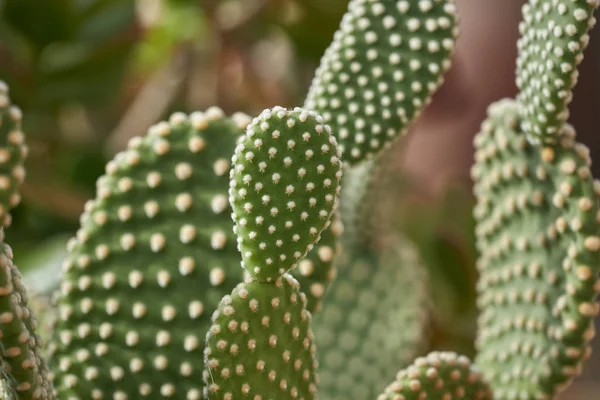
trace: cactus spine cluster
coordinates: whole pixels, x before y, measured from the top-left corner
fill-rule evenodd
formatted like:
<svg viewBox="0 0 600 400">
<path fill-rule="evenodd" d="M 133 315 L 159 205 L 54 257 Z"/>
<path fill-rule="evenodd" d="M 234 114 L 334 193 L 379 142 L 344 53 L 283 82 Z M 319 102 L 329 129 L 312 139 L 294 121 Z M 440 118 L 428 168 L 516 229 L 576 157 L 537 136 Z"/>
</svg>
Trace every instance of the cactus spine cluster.
<svg viewBox="0 0 600 400">
<path fill-rule="evenodd" d="M 387 220 L 387 206 L 381 211 L 377 191 L 388 178 L 386 149 L 406 131 L 443 81 L 457 35 L 457 11 L 452 0 L 351 0 L 338 32 L 324 56 L 302 108 L 273 107 L 253 119 L 240 113 L 228 118 L 216 107 L 189 115 L 178 113 L 152 127 L 144 138 L 136 138 L 106 166 L 106 174 L 98 180 L 97 197 L 86 205 L 79 231 L 69 244 L 47 364 L 19 272 L 12 262 L 12 252 L 0 232 L 0 381 L 4 399 L 211 399 L 294 400 L 368 398 L 381 400 L 434 399 L 552 399 L 579 373 L 590 352 L 600 265 L 599 186 L 591 177 L 589 151 L 576 141 L 574 128 L 566 123 L 578 66 L 588 42 L 598 0 L 529 0 L 523 9 L 517 68 L 518 97 L 493 104 L 475 142 L 475 180 L 480 314 L 475 364 L 455 353 L 434 353 L 411 360 L 423 349 L 427 329 L 428 281 L 415 249 Z M 23 181 L 27 149 L 20 126 L 21 112 L 10 104 L 7 86 L 0 82 L 0 224 L 10 226 L 10 209 L 19 203 L 18 185 Z"/>
</svg>

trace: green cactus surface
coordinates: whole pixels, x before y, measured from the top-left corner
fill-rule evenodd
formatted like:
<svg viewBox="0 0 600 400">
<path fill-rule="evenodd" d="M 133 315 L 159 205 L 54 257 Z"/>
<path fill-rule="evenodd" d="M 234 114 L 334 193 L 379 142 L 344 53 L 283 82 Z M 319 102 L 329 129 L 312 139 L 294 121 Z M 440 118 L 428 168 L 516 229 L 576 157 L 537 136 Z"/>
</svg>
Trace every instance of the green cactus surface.
<svg viewBox="0 0 600 400">
<path fill-rule="evenodd" d="M 25 138 L 21 126 L 22 115 L 21 110 L 10 102 L 8 86 L 2 81 L 0 81 L 0 225 L 7 228 L 11 222 L 11 217 L 9 211 L 20 203 L 21 198 L 18 189 L 25 177 L 24 163 L 28 153 L 28 148 L 25 142 Z"/>
<path fill-rule="evenodd" d="M 213 323 L 207 336 L 205 380 L 207 398 L 211 400 L 258 399 L 265 400 L 300 399 L 307 400 L 316 398 L 316 370 L 315 349 L 310 324 L 312 317 L 306 308 L 306 298 L 297 281 L 291 275 L 287 274 L 273 282 L 269 283 L 258 282 L 240 283 L 231 294 L 224 297 L 213 317 Z"/>
<path fill-rule="evenodd" d="M 1 355 L 1 367 L 3 374 L 5 390 L 14 398 L 22 400 L 45 399 L 54 399 L 47 366 L 41 355 L 41 340 L 36 334 L 36 321 L 28 306 L 28 297 L 19 272 L 12 262 L 13 255 L 11 249 L 4 241 L 4 232 L 0 227 L 0 337 L 2 350 Z"/>
<path fill-rule="evenodd" d="M 398 369 L 409 365 L 424 348 L 428 341 L 427 334 L 428 295 L 424 268 L 414 247 L 407 239 L 396 237 L 385 249 L 371 250 L 363 248 L 345 248 L 337 262 L 338 275 L 325 300 L 323 309 L 315 318 L 313 325 L 319 363 L 319 393 L 324 398 L 330 400 L 374 398 L 393 378 Z"/>
<path fill-rule="evenodd" d="M 409 125 L 429 102 L 433 93 L 443 81 L 443 74 L 450 66 L 450 58 L 458 31 L 456 9 L 453 0 L 390 1 L 386 0 L 351 0 L 340 26 L 324 56 L 314 78 L 304 108 L 315 110 L 325 118 L 326 123 L 330 124 L 342 150 L 345 162 L 353 164 L 370 157 L 397 137 L 406 132 Z"/>
<path fill-rule="evenodd" d="M 109 399 L 166 398 L 196 400 L 202 397 L 203 342 L 210 323 L 210 316 L 224 295 L 231 292 L 243 275 L 233 233 L 227 194 L 230 159 L 237 139 L 251 119 L 239 113 L 229 120 L 220 109 L 212 108 L 203 113 L 175 114 L 168 121 L 153 126 L 146 137 L 132 139 L 127 150 L 117 155 L 107 166 L 105 175 L 98 180 L 97 198 L 87 204 L 81 219 L 81 228 L 70 244 L 58 301 L 59 317 L 54 332 L 52 366 L 56 373 L 55 385 L 61 398 L 76 399 Z"/>
<path fill-rule="evenodd" d="M 551 140 L 559 134 L 569 115 L 568 106 L 572 99 L 572 90 L 578 79 L 577 67 L 583 58 L 583 52 L 587 46 L 590 38 L 588 32 L 595 24 L 594 12 L 600 3 L 598 0 L 529 0 L 523 7 L 523 21 L 520 25 L 521 37 L 518 42 L 519 55 L 517 61 L 517 85 L 520 90 L 519 101 L 524 106 L 522 110 L 523 116 L 522 125 L 525 132 L 538 139 Z"/>
<path fill-rule="evenodd" d="M 593 301 L 600 288 L 598 281 L 600 240 L 598 189 L 591 176 L 589 150 L 576 142 L 574 129 L 566 124 L 558 131 L 555 145 L 533 146 L 520 129 L 520 105 L 513 100 L 504 100 L 489 107 L 489 116 L 475 140 L 476 150 L 473 174 L 477 204 L 475 209 L 477 242 L 480 253 L 478 264 L 480 272 L 478 305 L 481 309 L 477 345 L 480 352 L 476 361 L 494 390 L 494 399 L 551 399 L 580 372 L 583 363 L 590 353 L 589 342 L 594 334 L 592 321 L 600 307 Z"/>
<path fill-rule="evenodd" d="M 384 393 L 378 396 L 376 400 L 447 400 L 451 399 L 488 400 L 493 398 L 490 388 L 482 379 L 482 375 L 478 368 L 472 364 L 468 358 L 449 352 L 433 352 L 424 357 L 418 358 L 410 367 L 398 373 L 394 382 L 385 389 Z"/>
<path fill-rule="evenodd" d="M 320 238 L 321 232 L 329 226 L 331 217 L 336 205 L 336 196 L 340 189 L 339 182 L 342 174 L 339 149 L 329 127 L 323 124 L 322 118 L 314 113 L 297 108 L 292 111 L 277 107 L 271 110 L 265 110 L 248 126 L 246 134 L 242 137 L 235 151 L 229 191 L 239 248 L 242 256 L 242 264 L 253 278 L 259 281 L 273 281 L 287 271 L 295 267 Z"/>
<path fill-rule="evenodd" d="M 344 229 L 340 220 L 334 216 L 333 221 L 327 229 L 325 229 L 321 235 L 321 239 L 307 255 L 307 256 L 298 263 L 298 268 L 292 270 L 290 274 L 299 281 L 301 289 L 307 296 L 307 308 L 313 315 L 320 311 L 322 307 L 324 297 L 327 292 L 329 287 L 337 276 L 337 269 L 335 265 L 336 260 L 341 251 L 341 246 L 339 240 L 342 235 Z"/>
</svg>

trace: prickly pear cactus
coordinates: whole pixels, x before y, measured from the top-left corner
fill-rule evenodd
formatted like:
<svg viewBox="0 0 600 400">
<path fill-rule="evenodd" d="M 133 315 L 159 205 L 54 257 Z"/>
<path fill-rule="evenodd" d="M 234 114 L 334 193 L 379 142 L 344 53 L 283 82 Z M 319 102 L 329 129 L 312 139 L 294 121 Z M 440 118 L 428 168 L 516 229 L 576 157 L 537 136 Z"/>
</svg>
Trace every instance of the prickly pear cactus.
<svg viewBox="0 0 600 400">
<path fill-rule="evenodd" d="M 213 317 L 213 324 L 210 328 L 205 352 L 207 369 L 204 374 L 207 399 L 231 400 L 241 398 L 269 400 L 282 399 L 316 399 L 316 369 L 315 350 L 310 324 L 312 316 L 306 309 L 306 297 L 300 290 L 300 285 L 294 278 L 287 274 L 272 283 L 254 282 L 239 284 L 230 295 L 224 297 Z"/>
<path fill-rule="evenodd" d="M 10 210 L 20 203 L 21 198 L 18 189 L 25 177 L 24 163 L 28 153 L 28 148 L 25 142 L 25 138 L 21 126 L 22 113 L 18 107 L 11 104 L 9 96 L 9 90 L 7 85 L 2 81 L 0 81 L 0 225 L 6 228 L 10 225 L 11 221 Z"/>
<path fill-rule="evenodd" d="M 59 317 L 54 333 L 52 365 L 56 373 L 55 385 L 61 398 L 96 398 L 133 399 L 142 397 L 200 399 L 202 395 L 203 340 L 210 323 L 210 316 L 224 294 L 231 292 L 242 276 L 232 228 L 227 193 L 230 158 L 238 136 L 250 121 L 248 117 L 238 114 L 231 119 L 225 118 L 221 110 L 213 108 L 204 113 L 174 114 L 169 121 L 153 126 L 146 137 L 132 139 L 128 148 L 107 165 L 106 175 L 99 179 L 97 198 L 86 205 L 81 228 L 69 245 L 69 256 L 64 266 L 65 274 L 59 297 Z"/>
<path fill-rule="evenodd" d="M 207 398 L 229 400 L 242 397 L 266 400 L 271 399 L 316 399 L 316 364 L 311 326 L 312 314 L 306 309 L 307 301 L 298 282 L 285 272 L 295 267 L 306 252 L 319 241 L 321 231 L 327 228 L 337 204 L 341 171 L 338 146 L 328 127 L 317 114 L 297 108 L 292 110 L 277 107 L 261 113 L 248 128 L 244 137 L 240 139 L 233 158 L 234 164 L 231 175 L 230 200 L 244 266 L 255 280 L 238 286 L 230 296 L 225 296 L 213 316 L 213 325 L 207 334 L 205 354 L 206 358 L 205 378 Z"/>
<path fill-rule="evenodd" d="M 410 124 L 430 101 L 433 93 L 443 81 L 442 75 L 450 66 L 450 58 L 458 31 L 456 24 L 456 9 L 453 0 L 390 1 L 386 0 L 352 0 L 331 45 L 327 50 L 316 73 L 305 104 L 305 108 L 312 109 L 323 116 L 334 132 L 342 149 L 345 163 L 354 164 L 372 155 L 405 132 Z"/>
<path fill-rule="evenodd" d="M 322 117 L 299 108 L 290 111 L 280 107 L 269 110 L 264 110 L 248 127 L 246 135 L 242 137 L 235 151 L 229 192 L 242 264 L 251 276 L 258 281 L 270 282 L 296 266 L 320 238 L 321 232 L 328 227 L 335 207 L 335 200 L 340 188 L 341 168 L 340 154 L 334 137 L 330 133 L 330 126 L 324 125 Z"/>
<path fill-rule="evenodd" d="M 598 0 L 529 0 L 523 7 L 523 21 L 520 25 L 521 37 L 518 42 L 519 55 L 517 62 L 517 85 L 520 89 L 519 100 L 524 107 L 522 125 L 525 132 L 538 139 L 551 140 L 556 138 L 569 116 L 568 105 L 572 99 L 572 89 L 577 82 L 578 76 L 577 67 L 583 58 L 583 53 L 589 42 L 588 32 L 595 24 L 594 12 L 600 3 Z"/>
<path fill-rule="evenodd" d="M 331 400 L 338 400 L 351 398 L 364 399 L 373 398 L 392 380 L 397 369 L 409 365 L 423 349 L 426 339 L 428 303 L 427 280 L 416 250 L 408 240 L 397 236 L 385 249 L 346 248 L 338 260 L 338 276 L 327 295 L 322 312 L 317 315 L 313 324 L 318 352 L 320 385 L 319 392 L 322 397 Z"/>
<path fill-rule="evenodd" d="M 425 357 L 419 358 L 408 368 L 399 372 L 394 382 L 385 389 L 384 393 L 378 396 L 376 400 L 419 400 L 423 399 L 432 400 L 461 399 L 478 400 L 489 400 L 493 398 L 490 388 L 482 379 L 482 375 L 478 368 L 472 364 L 468 358 L 449 352 L 434 352 Z"/>
<path fill-rule="evenodd" d="M 45 361 L 41 356 L 41 341 L 36 332 L 36 321 L 28 306 L 28 297 L 19 272 L 12 262 L 13 256 L 11 248 L 4 241 L 4 232 L 0 227 L 0 336 L 2 351 L 1 369 L 5 377 L 4 388 L 13 398 L 25 400 L 36 399 L 53 399 L 52 390 Z"/>
<path fill-rule="evenodd" d="M 597 277 L 599 269 L 600 229 L 597 218 L 600 210 L 597 198 L 597 188 L 591 176 L 589 152 L 585 146 L 576 142 L 573 128 L 565 124 L 557 131 L 557 143 L 538 147 L 531 144 L 520 128 L 520 106 L 512 100 L 504 100 L 490 107 L 489 116 L 476 138 L 476 163 L 473 169 L 477 205 L 475 210 L 477 242 L 481 255 L 478 264 L 481 275 L 478 289 L 481 312 L 477 344 L 480 351 L 476 361 L 494 389 L 494 399 L 551 399 L 581 371 L 582 364 L 590 354 L 589 343 L 594 334 L 592 320 L 598 313 L 598 304 L 593 301 L 600 288 Z"/>
</svg>

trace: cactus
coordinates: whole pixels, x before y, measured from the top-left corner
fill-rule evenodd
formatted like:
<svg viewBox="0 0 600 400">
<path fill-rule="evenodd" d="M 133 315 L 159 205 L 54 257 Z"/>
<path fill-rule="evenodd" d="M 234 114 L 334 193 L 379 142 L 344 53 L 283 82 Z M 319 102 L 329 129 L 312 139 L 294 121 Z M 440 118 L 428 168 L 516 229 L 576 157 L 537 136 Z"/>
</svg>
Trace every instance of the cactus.
<svg viewBox="0 0 600 400">
<path fill-rule="evenodd" d="M 380 196 L 390 179 L 388 154 L 381 152 L 410 127 L 441 82 L 456 40 L 456 11 L 452 0 L 352 0 L 338 32 L 322 60 L 303 109 L 274 107 L 252 120 L 241 113 L 227 119 L 218 107 L 188 116 L 178 113 L 151 128 L 147 137 L 132 139 L 129 149 L 115 157 L 98 183 L 97 198 L 87 204 L 76 236 L 70 243 L 51 346 L 50 374 L 46 365 L 26 293 L 2 232 L 0 236 L 0 296 L 1 388 L 13 399 L 130 399 L 134 398 L 237 399 L 315 399 L 319 391 L 326 399 L 375 397 L 395 372 L 425 348 L 428 281 L 415 250 L 391 224 L 393 204 Z M 480 306 L 476 364 L 454 353 L 430 353 L 399 372 L 378 399 L 551 399 L 581 371 L 594 332 L 592 322 L 600 308 L 593 300 L 600 290 L 599 184 L 593 184 L 588 149 L 576 142 L 574 129 L 565 123 L 577 66 L 587 42 L 598 0 L 531 0 L 524 6 L 517 69 L 518 98 L 494 104 L 476 140 L 475 183 Z M 9 209 L 17 204 L 26 150 L 20 130 L 20 113 L 10 106 L 5 85 L 0 85 L 0 133 L 7 138 L 0 149 L 0 223 L 10 225 Z M 341 215 L 336 215 L 342 168 L 347 172 L 341 198 Z"/>
<path fill-rule="evenodd" d="M 240 398 L 265 399 L 314 399 L 316 392 L 316 369 L 315 350 L 310 324 L 312 316 L 306 309 L 306 297 L 300 290 L 300 285 L 291 275 L 287 274 L 270 283 L 257 282 L 241 283 L 233 290 L 232 294 L 224 297 L 213 317 L 213 324 L 209 331 L 205 353 L 207 369 L 204 374 L 207 398 L 229 400 Z"/>
<path fill-rule="evenodd" d="M 305 108 L 314 110 L 321 115 L 331 127 L 338 140 L 346 163 L 353 164 L 374 156 L 378 151 L 390 144 L 392 140 L 405 133 L 411 122 L 418 117 L 423 107 L 429 103 L 433 93 L 443 81 L 443 74 L 450 66 L 450 58 L 458 31 L 456 25 L 456 9 L 452 0 L 395 1 L 379 0 L 352 0 L 331 45 L 327 50 L 316 73 L 305 103 Z"/>
<path fill-rule="evenodd" d="M 521 129 L 520 106 L 515 101 L 506 100 L 489 107 L 489 117 L 475 141 L 477 152 L 473 174 L 478 202 L 475 212 L 478 221 L 477 232 L 480 257 L 479 305 L 482 310 L 478 343 L 480 353 L 476 360 L 493 386 L 496 398 L 551 398 L 575 376 L 580 372 L 582 363 L 589 355 L 588 343 L 594 335 L 592 320 L 600 309 L 593 299 L 600 290 L 597 274 L 599 270 L 600 230 L 597 219 L 600 209 L 597 198 L 599 188 L 591 177 L 589 152 L 586 147 L 576 142 L 574 129 L 566 124 L 557 132 L 555 145 L 532 146 Z"/>
<path fill-rule="evenodd" d="M 320 382 L 319 393 L 326 399 L 332 400 L 352 398 L 374 398 L 394 376 L 396 369 L 410 364 L 416 355 L 425 350 L 428 306 L 428 291 L 424 268 L 420 263 L 417 251 L 409 241 L 400 237 L 394 237 L 383 249 L 371 250 L 364 247 L 347 248 L 338 261 L 339 267 L 338 278 L 328 294 L 323 310 L 314 319 L 314 330 L 318 353 Z"/>
<path fill-rule="evenodd" d="M 341 163 L 335 140 L 319 115 L 299 109 L 289 111 L 282 108 L 267 109 L 253 121 L 237 147 L 233 158 L 234 166 L 231 173 L 230 198 L 238 241 L 238 247 L 242 256 L 242 264 L 251 276 L 260 282 L 270 282 L 296 266 L 298 262 L 313 248 L 313 243 L 319 241 L 321 232 L 328 226 L 335 205 L 334 200 L 339 190 L 338 182 L 341 177 Z"/>
<path fill-rule="evenodd" d="M 568 105 L 572 99 L 572 89 L 578 81 L 577 65 L 583 60 L 583 53 L 589 42 L 588 32 L 595 24 L 594 12 L 600 3 L 598 0 L 529 0 L 523 7 L 523 21 L 519 26 L 521 37 L 518 42 L 519 54 L 517 62 L 517 85 L 520 90 L 518 98 L 523 107 L 522 112 L 522 129 L 533 138 L 540 140 L 552 140 L 559 132 L 568 118 Z"/>
<path fill-rule="evenodd" d="M 25 176 L 24 162 L 28 153 L 28 148 L 25 142 L 24 134 L 21 129 L 21 123 L 22 115 L 21 110 L 10 102 L 8 85 L 0 80 L 0 225 L 5 228 L 11 225 L 11 216 L 9 211 L 20 203 L 21 197 L 18 190 L 20 185 L 24 180 Z"/>
<path fill-rule="evenodd" d="M 421 399 L 440 400 L 459 398 L 474 400 L 484 400 L 493 398 L 489 386 L 482 380 L 481 373 L 477 367 L 471 364 L 469 359 L 451 352 L 435 352 L 415 360 L 414 364 L 398 373 L 395 381 L 387 387 L 377 400 L 417 400 Z"/>
<path fill-rule="evenodd" d="M 204 379 L 208 398 L 228 400 L 243 396 L 261 399 L 289 398 L 316 399 L 316 366 L 311 325 L 312 316 L 306 308 L 307 300 L 298 282 L 285 273 L 297 266 L 299 261 L 320 239 L 320 231 L 327 228 L 336 206 L 342 172 L 337 143 L 328 125 L 324 125 L 320 115 L 297 108 L 292 110 L 277 107 L 262 112 L 248 127 L 245 135 L 240 138 L 234 155 L 229 195 L 242 263 L 254 281 L 236 286 L 231 296 L 225 295 L 213 317 L 213 322 L 206 339 Z"/>
</svg>

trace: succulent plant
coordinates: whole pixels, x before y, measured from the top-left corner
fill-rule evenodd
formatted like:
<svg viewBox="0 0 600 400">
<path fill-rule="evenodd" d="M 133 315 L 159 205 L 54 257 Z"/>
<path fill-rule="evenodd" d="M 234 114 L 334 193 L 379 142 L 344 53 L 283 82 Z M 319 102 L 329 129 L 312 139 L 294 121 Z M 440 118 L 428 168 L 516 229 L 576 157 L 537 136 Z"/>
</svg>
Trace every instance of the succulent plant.
<svg viewBox="0 0 600 400">
<path fill-rule="evenodd" d="M 518 103 L 506 99 L 489 107 L 489 117 L 475 141 L 477 150 L 473 174 L 478 202 L 476 209 L 478 244 L 481 255 L 478 266 L 481 272 L 478 290 L 481 311 L 478 344 L 480 352 L 476 360 L 495 390 L 495 399 L 528 398 L 542 399 L 551 398 L 581 370 L 582 363 L 591 353 L 588 344 L 594 334 L 593 319 L 598 313 L 599 305 L 593 300 L 600 290 L 597 274 L 600 269 L 600 227 L 598 223 L 600 184 L 591 178 L 589 149 L 575 141 L 575 130 L 566 124 L 556 134 L 556 143 L 543 146 L 532 145 L 522 130 Z"/>
<path fill-rule="evenodd" d="M 216 107 L 189 115 L 178 113 L 152 127 L 145 137 L 132 139 L 128 148 L 107 165 L 106 174 L 98 180 L 96 198 L 86 205 L 79 232 L 69 243 L 50 346 L 51 359 L 45 361 L 35 319 L 11 251 L 0 232 L 0 382 L 6 399 L 133 399 L 140 398 L 289 400 L 372 398 L 380 400 L 435 399 L 551 399 L 579 373 L 590 351 L 594 317 L 598 314 L 600 232 L 598 196 L 600 189 L 591 176 L 589 151 L 575 140 L 575 130 L 566 123 L 571 94 L 598 0 L 531 0 L 524 6 L 517 72 L 518 97 L 493 104 L 475 142 L 475 179 L 480 315 L 475 364 L 457 353 L 433 353 L 413 359 L 426 350 L 428 279 L 415 249 L 391 223 L 394 204 L 380 195 L 390 180 L 388 148 L 418 116 L 444 78 L 457 35 L 455 4 L 451 0 L 353 0 L 316 74 L 303 109 L 274 107 L 252 119 L 240 113 L 228 118 Z M 0 86 L 0 224 L 10 226 L 10 209 L 18 203 L 27 149 L 20 126 L 21 113 L 9 103 L 7 85 Z"/>
</svg>

